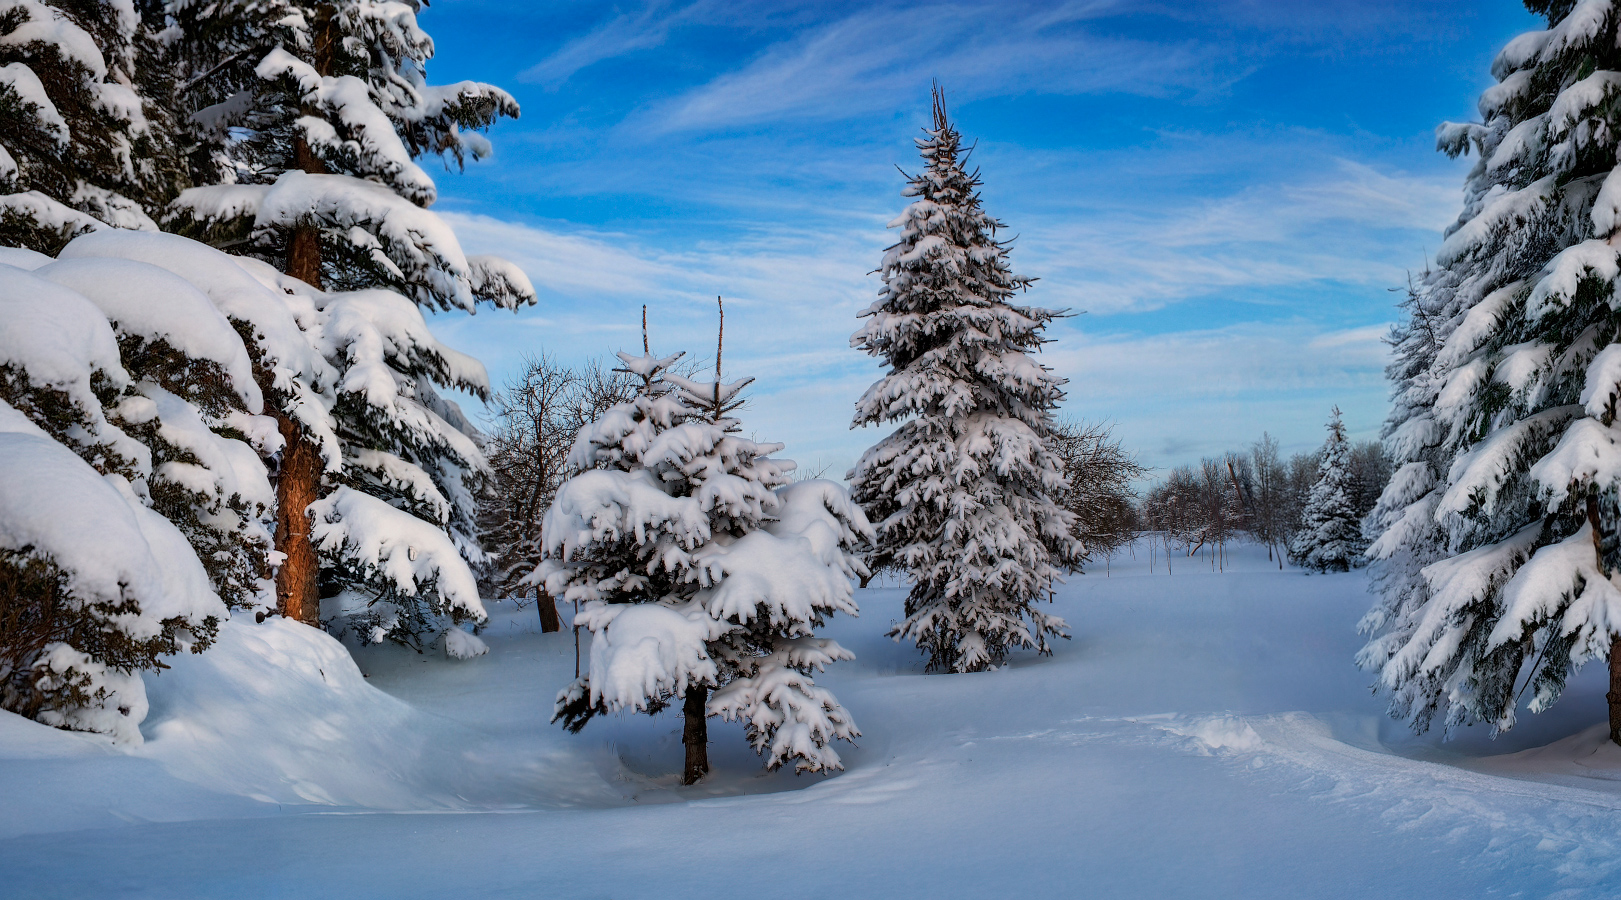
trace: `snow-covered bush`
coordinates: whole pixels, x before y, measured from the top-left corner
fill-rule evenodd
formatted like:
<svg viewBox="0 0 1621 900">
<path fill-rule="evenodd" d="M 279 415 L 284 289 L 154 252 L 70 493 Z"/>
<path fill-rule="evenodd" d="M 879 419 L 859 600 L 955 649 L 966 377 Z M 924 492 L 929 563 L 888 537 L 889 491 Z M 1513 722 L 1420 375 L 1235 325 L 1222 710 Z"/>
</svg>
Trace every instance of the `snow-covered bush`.
<svg viewBox="0 0 1621 900">
<path fill-rule="evenodd" d="M 688 379 L 667 371 L 679 359 L 619 354 L 626 371 L 637 379 L 638 393 L 580 431 L 569 462 L 581 471 L 561 486 L 542 527 L 546 558 L 531 577 L 559 600 L 581 602 L 578 621 L 592 632 L 589 671 L 559 694 L 555 717 L 577 732 L 594 714 L 624 710 L 656 712 L 680 698 L 686 718 L 687 784 L 707 772 L 707 715 L 744 721 L 751 742 L 773 768 L 792 762 L 797 770 L 825 771 L 842 767 L 832 740 L 857 736 L 853 721 L 830 693 L 814 684 L 812 672 L 852 654 L 814 632 L 832 612 L 857 613 L 851 581 L 866 571 L 855 552 L 873 535 L 865 517 L 840 486 L 822 480 L 790 483 L 791 463 L 768 457 L 782 447 L 739 438 L 738 396 L 751 379 L 727 384 Z"/>
<path fill-rule="evenodd" d="M 879 267 L 885 284 L 851 344 L 884 361 L 891 369 L 858 400 L 854 427 L 902 422 L 892 434 L 867 451 L 849 475 L 855 497 L 877 528 L 877 546 L 869 562 L 875 569 L 905 568 L 913 579 L 904 619 L 891 634 L 914 641 L 928 654 L 930 669 L 966 672 L 999 665 L 1012 648 L 1029 647 L 1047 653 L 1049 635 L 1065 635 L 1065 622 L 1037 608 L 1061 571 L 1084 563 L 1086 548 L 1072 536 L 1074 516 L 1057 502 L 1065 489 L 1063 463 L 1048 442 L 1063 381 L 1030 357 L 1042 344 L 1043 328 L 1060 313 L 1010 302 L 1031 281 L 1010 272 L 1006 246 L 995 239 L 999 224 L 981 208 L 976 174 L 964 170 L 959 133 L 950 125 L 939 90 L 935 91 L 934 126 L 918 144 L 927 166 L 910 180 L 904 194 L 917 198 L 892 225 L 902 230 Z"/>
<path fill-rule="evenodd" d="M 1294 564 L 1317 571 L 1347 571 L 1362 564 L 1364 545 L 1361 532 L 1361 524 L 1354 497 L 1350 447 L 1338 407 L 1332 411 L 1327 427 L 1329 435 L 1319 454 L 1318 476 L 1309 493 L 1298 529 L 1291 540 L 1290 557 Z"/>
<path fill-rule="evenodd" d="M 89 0 L 85 2 L 42 2 L 38 0 L 3 0 L 0 4 L 0 245 L 22 246 L 53 254 L 75 235 L 106 226 L 156 229 L 142 206 L 155 181 L 150 165 L 154 139 L 140 98 L 133 88 L 139 20 L 129 0 Z"/>
<path fill-rule="evenodd" d="M 1621 673 L 1621 591 L 1615 576 L 1621 478 L 1615 418 L 1621 388 L 1616 311 L 1621 262 L 1614 244 L 1621 221 L 1621 80 L 1620 13 L 1614 0 L 1538 3 L 1550 27 L 1514 38 L 1497 56 L 1491 69 L 1497 81 L 1479 100 L 1483 122 L 1440 126 L 1438 147 L 1451 155 L 1478 154 L 1465 185 L 1465 208 L 1407 302 L 1408 319 L 1395 331 L 1394 402 L 1383 440 L 1397 468 L 1368 522 L 1377 602 L 1361 626 L 1374 635 L 1358 657 L 1391 695 L 1391 712 L 1422 730 L 1444 706 L 1448 727 L 1481 720 L 1500 730 L 1513 726 L 1522 692 L 1534 713 L 1554 704 L 1575 667 L 1608 654 L 1613 676 Z M 1621 696 L 1611 695 L 1611 735 L 1621 743 Z"/>
</svg>

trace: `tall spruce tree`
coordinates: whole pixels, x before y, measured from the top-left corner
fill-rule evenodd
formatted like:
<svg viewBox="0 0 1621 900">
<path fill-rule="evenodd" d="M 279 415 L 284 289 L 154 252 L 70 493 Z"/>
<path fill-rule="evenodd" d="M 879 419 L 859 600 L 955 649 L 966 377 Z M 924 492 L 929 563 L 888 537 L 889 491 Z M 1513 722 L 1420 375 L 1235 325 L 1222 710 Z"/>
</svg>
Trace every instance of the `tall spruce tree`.
<svg viewBox="0 0 1621 900">
<path fill-rule="evenodd" d="M 162 186 L 154 167 L 159 137 L 147 120 L 147 108 L 135 89 L 137 48 L 143 42 L 139 19 L 130 3 L 113 0 L 10 0 L 0 5 L 0 246 L 20 246 L 53 255 L 76 234 L 108 226 L 157 229 L 143 208 L 161 195 Z"/>
<path fill-rule="evenodd" d="M 619 356 L 639 387 L 636 395 L 581 431 L 569 463 L 580 472 L 562 485 L 542 527 L 545 559 L 531 577 L 559 599 L 582 603 L 578 621 L 593 633 L 588 671 L 558 695 L 555 717 L 577 732 L 596 714 L 627 709 L 655 713 L 679 698 L 685 719 L 684 783 L 693 784 L 709 770 L 707 716 L 743 721 L 750 742 L 773 769 L 790 762 L 801 772 L 843 768 L 832 742 L 860 734 L 833 694 L 813 682 L 813 672 L 853 654 L 813 632 L 835 611 L 856 615 L 851 578 L 866 574 L 856 551 L 872 530 L 843 487 L 823 480 L 789 482 L 793 463 L 769 458 L 783 446 L 742 439 L 735 413 L 749 379 L 730 383 L 709 382 L 685 378 L 668 371 L 679 357 Z"/>
<path fill-rule="evenodd" d="M 183 192 L 171 206 L 166 225 L 263 260 L 314 290 L 282 284 L 291 294 L 308 293 L 331 326 L 322 350 L 344 375 L 332 413 L 340 449 L 328 446 L 293 413 L 301 398 L 275 390 L 268 393 L 286 445 L 279 465 L 277 549 L 286 556 L 276 575 L 281 606 L 288 615 L 313 624 L 320 620 L 319 595 L 366 582 L 357 573 L 323 568 L 307 513 L 339 488 L 347 487 L 408 510 L 445 530 L 470 563 L 485 559 L 474 540 L 472 488 L 485 467 L 466 421 L 434 386 L 487 392 L 481 368 L 416 335 L 423 330 L 391 301 L 354 293 L 380 287 L 430 309 L 514 308 L 535 301 L 533 288 L 520 270 L 499 258 L 465 255 L 451 230 L 430 210 L 438 189 L 416 160 L 435 156 L 461 162 L 490 152 L 480 129 L 519 110 L 507 93 L 485 84 L 428 85 L 424 72 L 434 43 L 415 21 L 419 3 L 376 0 L 230 0 L 216 4 L 174 0 L 168 8 L 179 80 L 174 95 L 193 131 L 190 178 L 198 185 Z"/>
<path fill-rule="evenodd" d="M 1050 652 L 1048 636 L 1066 634 L 1063 620 L 1039 609 L 1061 570 L 1081 565 L 1087 552 L 1073 536 L 1074 518 L 1057 500 L 1065 490 L 1063 462 L 1048 443 L 1063 381 L 1030 357 L 1043 344 L 1042 330 L 1059 312 L 1011 302 L 1032 280 L 1011 273 L 1007 245 L 995 239 L 1001 225 L 980 206 L 978 173 L 965 170 L 960 135 L 949 121 L 939 87 L 933 95 L 933 126 L 917 144 L 926 164 L 903 192 L 915 199 L 895 222 L 901 236 L 883 257 L 881 297 L 861 315 L 868 320 L 851 338 L 852 345 L 884 361 L 890 370 L 860 398 L 852 427 L 900 422 L 900 428 L 866 452 L 848 476 L 878 535 L 871 568 L 905 568 L 913 578 L 904 620 L 890 634 L 917 642 L 934 670 L 975 671 L 1000 664 L 1014 647 Z"/>
<path fill-rule="evenodd" d="M 1547 19 L 1548 29 L 1520 35 L 1499 52 L 1491 69 L 1497 81 L 1479 100 L 1483 122 L 1441 125 L 1437 143 L 1449 155 L 1478 154 L 1466 183 L 1465 207 L 1436 257 L 1437 267 L 1417 280 L 1406 304 L 1409 317 L 1395 332 L 1394 407 L 1385 429 L 1385 447 L 1398 467 L 1368 521 L 1378 601 L 1361 626 L 1374 635 L 1358 657 L 1391 695 L 1391 712 L 1422 731 L 1444 706 L 1449 727 L 1482 720 L 1498 731 L 1513 727 L 1522 693 L 1534 713 L 1554 704 L 1573 670 L 1594 658 L 1609 657 L 1611 737 L 1621 744 L 1621 587 L 1616 574 L 1621 456 L 1615 419 L 1621 379 L 1616 292 L 1621 263 L 1613 243 L 1621 220 L 1621 102 L 1620 10 L 1614 0 L 1527 2 Z"/>
<path fill-rule="evenodd" d="M 1334 407 L 1327 426 L 1329 435 L 1319 454 L 1317 479 L 1312 486 L 1302 514 L 1300 527 L 1291 540 L 1290 556 L 1297 565 L 1318 571 L 1346 571 L 1362 563 L 1363 544 L 1359 516 L 1355 508 L 1351 451 L 1339 409 Z"/>
</svg>

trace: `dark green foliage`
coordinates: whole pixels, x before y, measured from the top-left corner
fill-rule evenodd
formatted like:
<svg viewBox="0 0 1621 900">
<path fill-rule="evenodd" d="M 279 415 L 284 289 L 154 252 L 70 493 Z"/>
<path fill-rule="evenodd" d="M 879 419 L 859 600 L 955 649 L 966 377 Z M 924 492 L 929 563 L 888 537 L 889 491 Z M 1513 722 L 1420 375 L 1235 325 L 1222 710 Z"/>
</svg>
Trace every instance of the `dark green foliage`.
<svg viewBox="0 0 1621 900">
<path fill-rule="evenodd" d="M 54 679 L 43 677 L 36 664 L 51 646 L 65 643 L 103 665 L 123 673 L 165 668 L 161 658 L 188 648 L 200 653 L 214 641 L 219 623 L 211 617 L 199 627 L 189 628 L 176 619 L 164 623 L 160 634 L 146 639 L 133 638 L 116 623 L 118 617 L 138 613 L 136 602 L 127 599 L 120 603 L 88 603 L 73 595 L 62 570 L 32 552 L 0 549 L 0 707 L 33 719 L 46 709 L 61 710 L 88 707 L 104 699 L 99 693 L 87 692 L 88 678 Z"/>
</svg>

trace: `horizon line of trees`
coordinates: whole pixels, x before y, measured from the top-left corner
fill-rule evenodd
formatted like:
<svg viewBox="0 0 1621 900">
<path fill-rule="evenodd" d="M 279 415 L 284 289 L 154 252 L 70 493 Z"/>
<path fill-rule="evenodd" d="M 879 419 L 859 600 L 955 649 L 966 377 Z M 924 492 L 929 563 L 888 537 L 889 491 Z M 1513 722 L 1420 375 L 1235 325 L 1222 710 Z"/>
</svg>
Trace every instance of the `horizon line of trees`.
<svg viewBox="0 0 1621 900">
<path fill-rule="evenodd" d="M 1245 536 L 1268 548 L 1268 559 L 1282 564 L 1286 559 L 1309 568 L 1320 568 L 1308 562 L 1299 544 L 1304 532 L 1313 488 L 1321 481 L 1325 446 L 1283 457 L 1277 439 L 1265 432 L 1246 448 L 1203 458 L 1197 465 L 1176 466 L 1146 490 L 1136 509 L 1136 531 L 1154 536 L 1167 554 L 1180 549 L 1189 557 L 1208 548 L 1213 567 L 1222 567 L 1226 543 Z M 1348 485 L 1349 517 L 1360 533 L 1360 523 L 1372 511 L 1393 470 L 1380 442 L 1368 440 L 1346 447 L 1344 466 Z M 1356 547 L 1347 567 L 1360 566 L 1363 545 Z"/>
</svg>

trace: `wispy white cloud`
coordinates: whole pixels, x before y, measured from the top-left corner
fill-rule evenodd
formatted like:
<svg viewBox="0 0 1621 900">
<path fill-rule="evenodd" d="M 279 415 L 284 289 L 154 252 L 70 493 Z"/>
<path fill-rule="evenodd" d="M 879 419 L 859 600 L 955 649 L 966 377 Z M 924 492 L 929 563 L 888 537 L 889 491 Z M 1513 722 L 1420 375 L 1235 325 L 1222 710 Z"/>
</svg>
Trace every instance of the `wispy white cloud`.
<svg viewBox="0 0 1621 900">
<path fill-rule="evenodd" d="M 1068 414 L 1120 422 L 1120 434 L 1153 465 L 1168 465 L 1249 442 L 1266 429 L 1295 444 L 1318 442 L 1316 426 L 1331 404 L 1340 404 L 1358 436 L 1371 436 L 1384 410 L 1385 323 L 1338 325 L 1308 309 L 1220 328 L 1196 328 L 1141 311 L 1209 292 L 1317 285 L 1329 280 L 1382 285 L 1400 275 L 1389 259 L 1395 245 L 1351 239 L 1353 222 L 1384 224 L 1405 236 L 1438 223 L 1449 200 L 1430 181 L 1345 162 L 1316 178 L 1238 197 L 1191 203 L 1159 220 L 1101 221 L 1019 247 L 1020 268 L 1043 276 L 1032 301 L 1114 313 L 1076 317 L 1057 325 L 1042 360 L 1072 381 Z M 514 321 L 499 314 L 439 321 L 449 340 L 486 358 L 497 378 L 541 346 L 573 361 L 637 346 L 640 304 L 649 304 L 655 345 L 709 356 L 714 340 L 714 297 L 726 296 L 729 370 L 759 377 L 747 426 L 762 438 L 788 441 L 790 454 L 846 468 L 878 433 L 847 431 L 852 402 L 878 374 L 876 363 L 847 347 L 858 311 L 870 303 L 879 284 L 869 271 L 890 237 L 875 220 L 868 229 L 778 228 L 754 231 L 729 241 L 698 241 L 674 248 L 631 235 L 565 226 L 539 227 L 453 213 L 447 216 L 470 251 L 500 253 L 526 268 L 542 294 L 541 308 Z"/>
<path fill-rule="evenodd" d="M 676 5 L 660 0 L 655 0 L 632 12 L 620 12 L 584 34 L 571 39 L 540 62 L 520 73 L 519 81 L 541 84 L 549 89 L 556 89 L 580 71 L 597 63 L 638 51 L 659 47 L 668 39 L 671 31 L 705 4 Z"/>
<path fill-rule="evenodd" d="M 1043 277 L 1052 299 L 1046 302 L 1104 314 L 1153 310 L 1180 300 L 1243 289 L 1260 290 L 1327 284 L 1386 287 L 1403 284 L 1407 266 L 1420 266 L 1423 242 L 1434 242 L 1461 202 L 1454 178 L 1382 172 L 1356 162 L 1339 159 L 1331 170 L 1302 176 L 1299 181 L 1247 189 L 1232 196 L 1195 198 L 1162 206 L 1049 212 L 1027 224 L 1019 248 L 1021 268 Z"/>
<path fill-rule="evenodd" d="M 1009 4 L 994 11 L 968 4 L 942 4 L 903 8 L 870 8 L 799 32 L 766 48 L 751 62 L 631 119 L 630 128 L 668 131 L 714 129 L 785 119 L 842 119 L 890 109 L 936 77 L 945 80 L 959 100 L 1040 90 L 1049 94 L 1113 91 L 1151 95 L 1211 88 L 1219 55 L 1190 43 L 1160 44 L 1092 33 L 1084 24 L 1116 12 L 1121 4 L 1096 0 L 1051 6 Z"/>
</svg>

